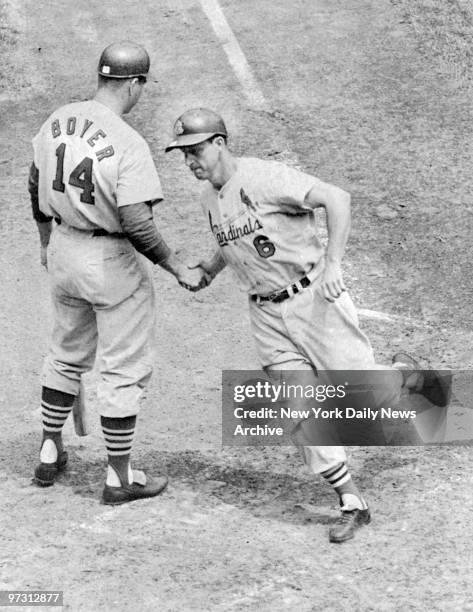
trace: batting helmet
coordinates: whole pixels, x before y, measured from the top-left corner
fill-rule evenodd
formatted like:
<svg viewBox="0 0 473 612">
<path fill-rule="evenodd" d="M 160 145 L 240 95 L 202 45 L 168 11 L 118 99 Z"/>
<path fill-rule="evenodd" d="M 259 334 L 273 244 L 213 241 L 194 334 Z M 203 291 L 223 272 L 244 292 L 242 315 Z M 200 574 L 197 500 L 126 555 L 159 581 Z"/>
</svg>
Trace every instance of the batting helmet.
<svg viewBox="0 0 473 612">
<path fill-rule="evenodd" d="M 205 141 L 214 136 L 219 135 L 227 137 L 227 131 L 223 120 L 218 114 L 211 110 L 203 108 L 198 108 L 185 111 L 176 121 L 174 125 L 174 133 L 175 139 L 166 147 L 165 152 L 168 152 L 173 149 L 187 146 L 191 146 Z"/>
<path fill-rule="evenodd" d="M 137 44 L 129 42 L 118 42 L 107 46 L 102 53 L 99 61 L 98 70 L 99 74 L 106 77 L 121 78 L 129 78 L 148 75 L 150 65 L 150 59 L 148 53 L 144 48 Z"/>
</svg>

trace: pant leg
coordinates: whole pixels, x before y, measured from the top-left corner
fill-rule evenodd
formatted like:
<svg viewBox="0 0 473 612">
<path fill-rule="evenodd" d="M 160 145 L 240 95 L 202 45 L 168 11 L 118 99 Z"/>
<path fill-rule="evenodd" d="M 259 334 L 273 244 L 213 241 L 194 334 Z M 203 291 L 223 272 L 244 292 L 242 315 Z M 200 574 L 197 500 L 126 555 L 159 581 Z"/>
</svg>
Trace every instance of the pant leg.
<svg viewBox="0 0 473 612">
<path fill-rule="evenodd" d="M 302 354 L 319 370 L 369 370 L 375 368 L 375 360 L 370 341 L 360 328 L 356 309 L 348 293 L 344 291 L 340 297 L 333 302 L 329 302 L 324 298 L 321 288 L 316 285 L 312 285 L 298 295 L 282 303 L 282 315 L 291 338 L 299 347 Z"/>
<path fill-rule="evenodd" d="M 97 332 L 95 314 L 89 303 L 83 303 L 74 305 L 55 302 L 55 322 L 49 351 L 44 361 L 41 378 L 41 385 L 74 395 L 78 395 L 81 376 L 92 368 L 94 363 L 97 343 Z"/>
<path fill-rule="evenodd" d="M 90 302 L 80 296 L 75 283 L 70 279 L 77 277 L 77 270 L 71 275 L 68 266 L 78 259 L 65 241 L 63 235 L 53 231 L 50 247 L 48 249 L 48 268 L 54 312 L 53 332 L 48 352 L 43 364 L 41 379 L 42 385 L 48 387 L 74 395 L 78 394 L 81 375 L 91 369 L 94 363 L 97 344 L 97 330 L 95 313 Z"/>
<path fill-rule="evenodd" d="M 312 417 L 311 419 L 295 421 L 291 434 L 294 443 L 299 449 L 303 460 L 314 473 L 321 473 L 347 460 L 344 447 L 337 444 L 338 438 L 332 426 L 325 426 L 323 421 L 317 422 Z M 277 382 L 285 382 L 289 384 L 299 384 L 315 386 L 320 383 L 312 366 L 304 358 L 271 365 L 264 368 L 273 378 L 277 377 Z M 311 408 L 314 404 L 314 399 L 302 399 L 297 401 L 291 400 L 291 409 L 300 410 Z M 321 442 L 320 446 L 312 444 L 315 438 L 319 438 Z"/>
<path fill-rule="evenodd" d="M 319 371 L 331 372 L 333 385 L 348 383 L 355 387 L 369 387 L 372 398 L 372 408 L 398 405 L 400 399 L 403 382 L 402 374 L 397 369 L 376 363 L 371 345 L 367 337 L 360 328 L 356 309 L 349 295 L 345 291 L 335 302 L 329 302 L 324 298 L 320 288 L 314 285 L 294 298 L 283 302 L 282 315 L 290 337 L 297 345 L 301 354 Z"/>
<path fill-rule="evenodd" d="M 123 417 L 136 415 L 139 411 L 140 400 L 152 374 L 154 358 L 155 305 L 153 284 L 150 268 L 145 261 L 140 260 L 141 281 L 137 289 L 128 297 L 117 304 L 96 308 L 97 323 L 99 338 L 99 365 L 100 379 L 97 390 L 99 412 L 102 416 L 113 417 Z"/>
</svg>

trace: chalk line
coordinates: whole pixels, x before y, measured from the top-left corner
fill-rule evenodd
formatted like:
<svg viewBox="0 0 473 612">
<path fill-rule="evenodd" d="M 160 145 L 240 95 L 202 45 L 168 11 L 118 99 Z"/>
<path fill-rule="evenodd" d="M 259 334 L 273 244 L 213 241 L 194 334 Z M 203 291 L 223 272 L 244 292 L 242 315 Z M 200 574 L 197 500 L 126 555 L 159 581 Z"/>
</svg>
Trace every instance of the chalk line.
<svg viewBox="0 0 473 612">
<path fill-rule="evenodd" d="M 200 3 L 212 26 L 216 35 L 221 43 L 226 54 L 229 62 L 241 84 L 248 101 L 253 108 L 261 110 L 267 108 L 267 103 L 258 83 L 234 34 L 226 19 L 224 14 L 217 0 L 200 0 Z"/>
</svg>

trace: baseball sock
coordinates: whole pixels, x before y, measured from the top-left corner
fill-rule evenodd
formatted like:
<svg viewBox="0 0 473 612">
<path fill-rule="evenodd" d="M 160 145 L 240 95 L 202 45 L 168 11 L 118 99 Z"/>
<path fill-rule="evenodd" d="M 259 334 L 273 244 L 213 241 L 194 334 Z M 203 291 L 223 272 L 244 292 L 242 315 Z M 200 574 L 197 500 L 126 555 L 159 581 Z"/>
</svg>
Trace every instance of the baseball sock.
<svg viewBox="0 0 473 612">
<path fill-rule="evenodd" d="M 108 457 L 108 466 L 106 484 L 110 486 L 121 486 L 133 483 L 133 474 L 130 462 L 130 457 L 135 429 L 136 423 L 136 415 L 121 418 L 105 417 L 101 416 L 101 424 L 106 446 Z"/>
<path fill-rule="evenodd" d="M 353 481 L 345 463 L 341 462 L 335 466 L 321 473 L 321 474 L 333 488 L 339 496 L 342 507 L 349 509 L 366 509 L 367 505 L 356 485 Z"/>
<path fill-rule="evenodd" d="M 41 403 L 42 413 L 43 437 L 40 454 L 40 461 L 43 463 L 52 463 L 56 462 L 59 453 L 63 451 L 62 434 L 62 429 L 72 408 L 74 397 L 73 395 L 46 387 L 42 387 L 42 394 Z"/>
</svg>

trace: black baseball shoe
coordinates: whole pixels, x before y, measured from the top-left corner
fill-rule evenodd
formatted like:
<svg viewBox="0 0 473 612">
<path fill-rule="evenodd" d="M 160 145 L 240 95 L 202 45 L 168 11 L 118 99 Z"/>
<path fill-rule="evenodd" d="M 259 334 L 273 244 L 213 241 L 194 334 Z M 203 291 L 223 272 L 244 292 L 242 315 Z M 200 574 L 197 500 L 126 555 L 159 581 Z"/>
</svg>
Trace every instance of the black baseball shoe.
<svg viewBox="0 0 473 612">
<path fill-rule="evenodd" d="M 440 407 L 446 407 L 450 401 L 452 389 L 452 376 L 451 372 L 447 372 L 441 373 L 434 370 L 423 370 L 418 362 L 407 353 L 401 352 L 394 355 L 392 361 L 394 366 L 398 363 L 408 366 L 407 372 L 412 370 L 412 374 L 417 374 L 418 378 L 413 387 L 408 387 L 410 393 L 418 393 L 425 397 L 431 403 Z"/>
<path fill-rule="evenodd" d="M 120 486 L 120 487 L 105 485 L 102 496 L 102 503 L 108 505 L 118 505 L 141 499 L 149 498 L 159 495 L 166 487 L 168 483 L 168 479 L 164 476 L 153 478 L 146 476 L 144 484 L 134 481 L 133 483 Z"/>
<path fill-rule="evenodd" d="M 364 525 L 370 523 L 371 519 L 370 510 L 367 508 L 363 510 L 359 509 L 346 510 L 342 509 L 342 514 L 335 524 L 329 529 L 329 541 L 333 543 L 342 543 L 353 538 L 357 529 Z"/>
<path fill-rule="evenodd" d="M 35 469 L 33 481 L 35 484 L 41 487 L 47 487 L 53 485 L 60 472 L 64 470 L 67 464 L 68 459 L 68 455 L 66 451 L 61 451 L 58 455 L 56 462 L 50 463 L 45 463 L 41 462 Z"/>
</svg>

